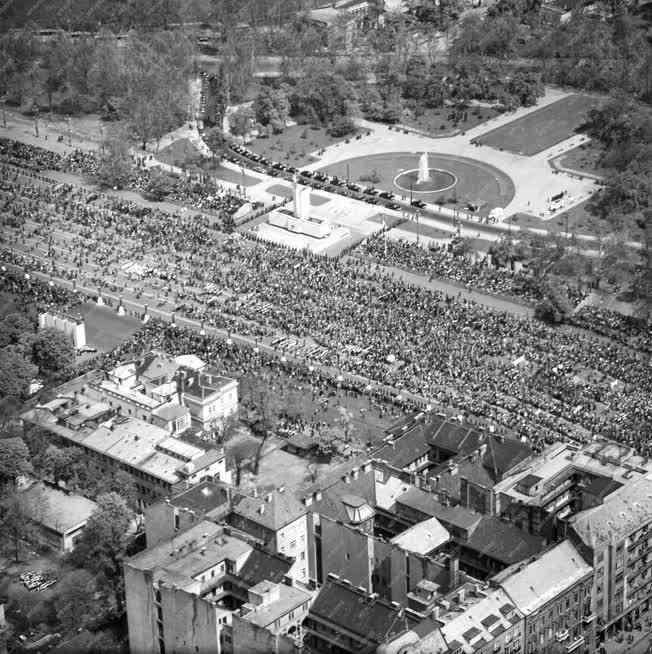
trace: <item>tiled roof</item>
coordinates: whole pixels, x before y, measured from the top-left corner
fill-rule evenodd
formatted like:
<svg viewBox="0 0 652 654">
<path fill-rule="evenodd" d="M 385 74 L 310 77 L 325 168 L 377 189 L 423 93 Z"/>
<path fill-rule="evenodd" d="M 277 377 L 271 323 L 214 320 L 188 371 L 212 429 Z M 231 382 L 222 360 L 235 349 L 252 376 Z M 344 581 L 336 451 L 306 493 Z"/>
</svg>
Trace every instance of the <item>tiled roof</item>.
<svg viewBox="0 0 652 654">
<path fill-rule="evenodd" d="M 376 507 L 375 490 L 375 475 L 373 469 L 366 473 L 360 469 L 356 480 L 349 474 L 348 483 L 342 479 L 337 483 L 321 491 L 321 500 L 313 502 L 309 511 L 324 515 L 334 520 L 340 520 L 344 522 L 349 522 L 349 513 L 346 508 L 346 501 L 351 502 L 351 498 L 357 498 L 358 502 L 363 501 L 372 509 Z"/>
<path fill-rule="evenodd" d="M 263 581 L 269 581 L 273 583 L 280 583 L 288 573 L 293 563 L 291 559 L 282 555 L 267 551 L 255 545 L 252 551 L 246 561 L 243 565 L 238 575 L 244 582 L 253 586 Z"/>
<path fill-rule="evenodd" d="M 543 538 L 529 534 L 518 528 L 501 520 L 494 516 L 482 516 L 480 520 L 469 536 L 467 540 L 461 542 L 467 547 L 509 565 L 513 564 L 535 555 L 543 549 L 545 542 Z"/>
<path fill-rule="evenodd" d="M 366 593 L 328 578 L 324 584 L 310 609 L 310 615 L 315 616 L 329 623 L 358 635 L 362 639 L 374 644 L 379 644 L 398 635 L 418 622 L 406 614 L 400 617 L 400 608 L 394 606 L 385 600 L 378 598 L 371 599 Z"/>
<path fill-rule="evenodd" d="M 432 494 L 428 492 L 412 486 L 395 500 L 400 513 L 400 505 L 412 508 L 426 515 L 436 518 L 445 525 L 450 525 L 455 526 L 465 530 L 470 530 L 477 525 L 482 518 L 482 514 L 457 506 L 456 507 L 446 506 L 438 502 Z"/>
<path fill-rule="evenodd" d="M 305 507 L 289 490 L 280 491 L 276 489 L 259 497 L 243 496 L 234 501 L 233 512 L 238 515 L 269 529 L 275 531 L 294 521 L 307 512 Z"/>
<path fill-rule="evenodd" d="M 431 449 L 430 445 L 427 441 L 423 429 L 409 431 L 392 442 L 387 444 L 378 450 L 373 455 L 374 459 L 381 460 L 398 469 L 403 469 L 424 456 L 429 454 Z"/>
</svg>

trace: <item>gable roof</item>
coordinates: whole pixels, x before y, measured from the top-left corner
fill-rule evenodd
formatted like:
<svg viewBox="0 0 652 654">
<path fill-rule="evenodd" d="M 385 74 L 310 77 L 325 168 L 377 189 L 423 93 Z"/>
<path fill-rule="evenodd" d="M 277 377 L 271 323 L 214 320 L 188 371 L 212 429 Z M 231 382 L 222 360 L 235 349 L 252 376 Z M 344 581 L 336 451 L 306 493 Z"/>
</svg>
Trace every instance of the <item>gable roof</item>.
<svg viewBox="0 0 652 654">
<path fill-rule="evenodd" d="M 238 575 L 244 582 L 253 586 L 263 581 L 269 581 L 273 583 L 280 583 L 288 573 L 292 566 L 293 562 L 291 558 L 265 550 L 256 545 L 253 548 L 246 561 L 242 566 Z"/>
<path fill-rule="evenodd" d="M 529 534 L 518 528 L 505 522 L 494 516 L 483 516 L 472 531 L 467 539 L 461 542 L 467 547 L 508 565 L 516 563 L 539 553 L 545 545 L 545 540 L 541 537 Z"/>
<path fill-rule="evenodd" d="M 396 637 L 419 622 L 405 613 L 398 607 L 378 597 L 373 598 L 366 593 L 328 577 L 310 608 L 310 615 L 355 634 L 362 640 L 366 640 L 374 644 L 379 644 Z"/>
<path fill-rule="evenodd" d="M 348 483 L 342 479 L 336 484 L 322 491 L 322 499 L 313 502 L 310 508 L 312 512 L 319 513 L 335 520 L 340 520 L 347 523 L 351 521 L 346 505 L 353 506 L 353 501 L 361 506 L 366 503 L 372 510 L 376 507 L 375 486 L 375 474 L 372 468 L 369 472 L 359 471 L 357 479 L 350 475 Z"/>
<path fill-rule="evenodd" d="M 431 447 L 427 440 L 423 430 L 411 430 L 383 446 L 373 454 L 373 458 L 383 461 L 393 467 L 400 469 L 405 468 L 422 457 L 430 453 Z"/>
<path fill-rule="evenodd" d="M 281 491 L 276 489 L 259 497 L 242 496 L 234 500 L 233 513 L 271 530 L 276 531 L 299 518 L 307 513 L 305 506 L 288 490 Z"/>
<path fill-rule="evenodd" d="M 437 501 L 431 493 L 415 487 L 410 487 L 408 490 L 397 498 L 396 503 L 399 510 L 401 505 L 414 509 L 421 513 L 432 517 L 436 517 L 444 526 L 451 525 L 468 531 L 474 528 L 482 518 L 482 514 L 470 510 L 459 506 L 446 506 Z"/>
<path fill-rule="evenodd" d="M 95 502 L 79 495 L 71 494 L 42 482 L 39 482 L 19 493 L 18 497 L 21 501 L 21 506 L 26 515 L 32 520 L 52 530 L 61 534 L 86 522 L 98 506 Z"/>
<path fill-rule="evenodd" d="M 528 563 L 504 571 L 495 576 L 496 580 L 509 596 L 518 609 L 527 615 L 532 613 L 592 573 L 592 567 L 586 564 L 571 542 L 567 540 L 553 547 Z"/>
<path fill-rule="evenodd" d="M 213 482 L 205 481 L 171 498 L 168 502 L 172 505 L 179 508 L 186 508 L 194 511 L 200 516 L 205 515 L 211 511 L 229 502 L 229 494 L 225 488 Z"/>
</svg>

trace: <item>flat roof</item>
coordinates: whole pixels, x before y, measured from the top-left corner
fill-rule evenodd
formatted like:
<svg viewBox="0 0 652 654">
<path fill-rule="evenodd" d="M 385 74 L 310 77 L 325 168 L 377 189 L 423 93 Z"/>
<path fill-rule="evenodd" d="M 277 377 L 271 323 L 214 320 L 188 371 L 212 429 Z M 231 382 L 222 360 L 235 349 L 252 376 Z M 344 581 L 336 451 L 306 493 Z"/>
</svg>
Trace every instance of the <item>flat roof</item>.
<svg viewBox="0 0 652 654">
<path fill-rule="evenodd" d="M 182 588 L 194 585 L 197 577 L 210 568 L 225 560 L 236 561 L 253 550 L 252 546 L 246 542 L 225 533 L 224 527 L 207 520 L 203 520 L 190 528 L 176 535 L 171 539 L 160 543 L 137 554 L 127 561 L 127 565 L 139 570 L 150 570 L 154 581 L 160 581 L 176 584 Z"/>
<path fill-rule="evenodd" d="M 426 555 L 438 547 L 446 543 L 450 540 L 450 534 L 441 523 L 434 517 L 418 523 L 391 539 L 391 543 L 399 547 L 404 550 L 421 555 Z"/>
<path fill-rule="evenodd" d="M 581 512 L 570 518 L 569 523 L 585 543 L 591 547 L 596 548 L 610 542 L 617 542 L 652 520 L 652 475 L 633 481 L 605 497 L 602 504 Z"/>
<path fill-rule="evenodd" d="M 298 588 L 284 584 L 276 584 L 280 597 L 275 601 L 257 606 L 247 603 L 241 609 L 241 618 L 246 621 L 264 628 L 272 624 L 278 619 L 307 602 L 311 599 L 312 595 Z M 264 593 L 271 592 L 273 585 L 265 581 L 256 585 L 250 590 Z M 244 613 L 245 609 L 250 609 L 248 613 Z"/>
</svg>

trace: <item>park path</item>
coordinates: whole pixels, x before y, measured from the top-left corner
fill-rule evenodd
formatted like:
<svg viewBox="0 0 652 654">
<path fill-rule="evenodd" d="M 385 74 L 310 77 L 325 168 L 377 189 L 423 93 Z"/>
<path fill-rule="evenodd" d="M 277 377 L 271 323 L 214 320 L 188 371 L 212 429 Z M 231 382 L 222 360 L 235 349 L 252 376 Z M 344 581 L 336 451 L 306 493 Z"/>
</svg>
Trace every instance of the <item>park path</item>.
<svg viewBox="0 0 652 654">
<path fill-rule="evenodd" d="M 369 263 L 388 275 L 402 280 L 409 284 L 431 290 L 435 290 L 450 296 L 461 298 L 496 311 L 501 311 L 524 317 L 531 317 L 535 314 L 532 307 L 514 300 L 482 292 L 476 289 L 470 288 L 463 284 L 437 277 L 431 278 L 425 275 L 394 266 L 390 266 L 378 263 L 365 258 L 359 258 L 348 254 L 346 258 Z"/>
</svg>

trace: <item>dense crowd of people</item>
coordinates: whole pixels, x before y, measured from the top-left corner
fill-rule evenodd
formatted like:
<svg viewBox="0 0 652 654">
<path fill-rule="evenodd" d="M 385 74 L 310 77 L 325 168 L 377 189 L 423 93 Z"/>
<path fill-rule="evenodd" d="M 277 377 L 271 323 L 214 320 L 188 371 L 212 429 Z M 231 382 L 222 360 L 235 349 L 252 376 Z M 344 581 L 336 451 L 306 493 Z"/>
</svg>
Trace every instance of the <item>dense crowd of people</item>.
<svg viewBox="0 0 652 654">
<path fill-rule="evenodd" d="M 382 236 L 376 236 L 366 240 L 356 249 L 355 253 L 386 265 L 394 266 L 421 273 L 430 277 L 449 279 L 481 291 L 514 299 L 522 302 L 535 303 L 545 298 L 548 291 L 547 286 L 538 279 L 528 274 L 516 273 L 509 270 L 489 267 L 485 260 L 473 263 L 467 256 L 452 256 L 444 246 L 432 246 L 426 249 L 412 242 L 400 240 L 388 240 Z M 577 305 L 586 295 L 585 290 L 565 283 L 563 290 L 573 306 Z"/>
<path fill-rule="evenodd" d="M 215 327 L 250 336 L 270 345 L 280 334 L 320 347 L 318 373 L 310 370 L 310 362 L 291 358 L 274 364 L 285 366 L 298 378 L 340 370 L 363 380 L 428 399 L 434 405 L 451 407 L 463 415 L 481 418 L 538 444 L 545 440 L 567 438 L 585 441 L 602 435 L 632 445 L 642 452 L 652 453 L 652 382 L 645 328 L 623 323 L 629 345 L 640 343 L 639 350 L 621 346 L 615 339 L 596 341 L 577 331 L 555 329 L 531 319 L 500 312 L 426 288 L 419 287 L 381 271 L 375 264 L 362 258 L 328 259 L 234 236 L 227 238 L 211 229 L 207 218 L 171 214 L 113 200 L 87 204 L 84 192 L 71 186 L 37 183 L 15 176 L 4 181 L 0 197 L 5 246 L 0 257 L 25 268 L 75 280 L 79 288 L 108 287 L 116 294 L 133 285 L 136 300 L 144 290 L 174 304 L 174 311 Z M 208 347 L 208 359 L 222 359 L 225 366 L 254 373 L 260 362 L 253 347 L 227 347 L 223 341 L 154 324 L 138 333 L 137 341 L 124 346 L 201 352 Z M 141 264 L 140 273 L 127 272 L 123 265 L 129 261 Z M 619 324 L 616 319 L 609 327 L 617 332 Z"/>
<path fill-rule="evenodd" d="M 27 169 L 38 173 L 49 170 L 67 172 L 85 176 L 94 179 L 100 166 L 101 155 L 77 149 L 61 154 L 43 148 L 0 137 L 0 162 Z M 217 181 L 208 176 L 182 176 L 166 174 L 165 199 L 215 213 L 219 216 L 231 216 L 243 206 L 244 200 L 240 194 L 231 192 Z M 130 189 L 147 193 L 151 191 L 155 183 L 152 176 L 161 169 L 146 166 L 142 160 L 133 164 L 126 186 Z"/>
</svg>

